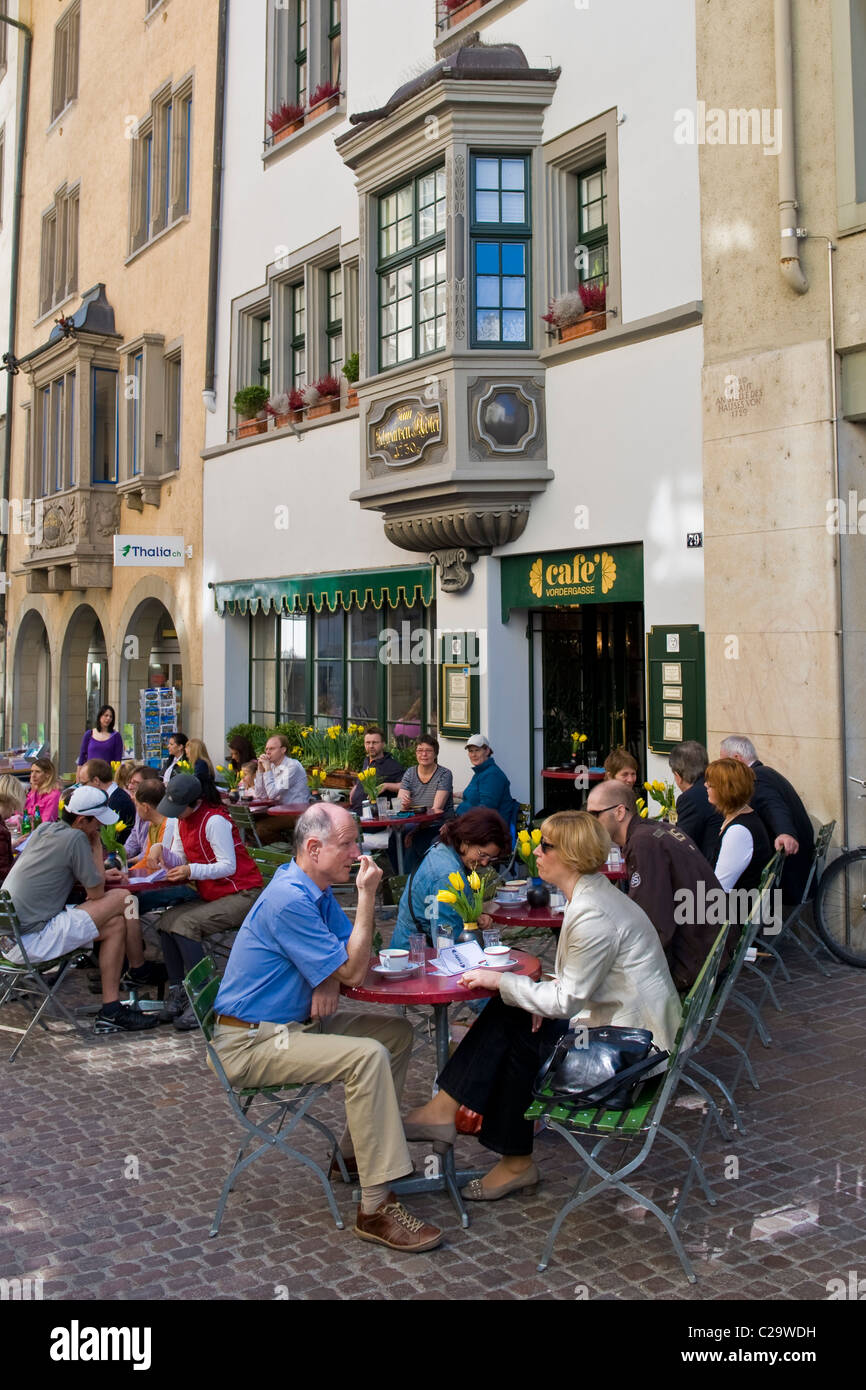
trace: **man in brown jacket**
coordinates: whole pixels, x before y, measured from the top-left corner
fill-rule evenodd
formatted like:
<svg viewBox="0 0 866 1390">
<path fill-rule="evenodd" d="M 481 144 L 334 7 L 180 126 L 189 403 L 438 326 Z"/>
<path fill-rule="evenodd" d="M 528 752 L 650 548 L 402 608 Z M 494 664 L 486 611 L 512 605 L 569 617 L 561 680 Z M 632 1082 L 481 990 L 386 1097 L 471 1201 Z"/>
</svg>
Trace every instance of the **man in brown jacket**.
<svg viewBox="0 0 866 1390">
<path fill-rule="evenodd" d="M 680 992 L 688 990 L 695 981 L 720 929 L 715 913 L 706 912 L 705 904 L 724 901 L 724 893 L 709 863 L 689 836 L 668 823 L 642 821 L 637 815 L 633 789 L 615 780 L 595 786 L 587 798 L 587 811 L 598 818 L 614 842 L 622 848 L 628 875 L 628 895 L 643 908 L 658 932 L 675 985 Z M 722 964 L 727 964 L 731 947 L 730 940 Z"/>
</svg>

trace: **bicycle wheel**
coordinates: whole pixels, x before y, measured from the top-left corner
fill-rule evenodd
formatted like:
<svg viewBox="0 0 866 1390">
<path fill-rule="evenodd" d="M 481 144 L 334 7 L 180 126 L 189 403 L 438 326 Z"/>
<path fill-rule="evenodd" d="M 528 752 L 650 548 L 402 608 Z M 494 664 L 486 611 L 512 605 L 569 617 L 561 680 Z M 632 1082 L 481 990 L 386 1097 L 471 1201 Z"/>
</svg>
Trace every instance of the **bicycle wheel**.
<svg viewBox="0 0 866 1390">
<path fill-rule="evenodd" d="M 819 883 L 815 903 L 815 921 L 818 932 L 830 951 L 842 962 L 855 967 L 866 968 L 866 847 L 842 855 L 827 867 Z"/>
</svg>

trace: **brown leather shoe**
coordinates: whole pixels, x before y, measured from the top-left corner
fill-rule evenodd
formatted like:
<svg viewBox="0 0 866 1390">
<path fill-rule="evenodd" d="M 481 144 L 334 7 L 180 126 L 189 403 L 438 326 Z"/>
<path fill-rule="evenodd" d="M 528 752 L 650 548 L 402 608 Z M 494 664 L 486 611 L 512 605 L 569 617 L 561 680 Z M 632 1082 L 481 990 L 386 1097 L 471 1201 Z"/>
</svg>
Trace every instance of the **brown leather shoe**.
<svg viewBox="0 0 866 1390">
<path fill-rule="evenodd" d="M 396 1198 L 392 1191 L 385 1202 L 371 1214 L 367 1215 L 358 1207 L 354 1232 L 360 1239 L 382 1244 L 392 1249 L 400 1251 L 419 1252 L 431 1250 L 441 1243 L 442 1233 L 438 1228 L 412 1215 Z"/>
</svg>

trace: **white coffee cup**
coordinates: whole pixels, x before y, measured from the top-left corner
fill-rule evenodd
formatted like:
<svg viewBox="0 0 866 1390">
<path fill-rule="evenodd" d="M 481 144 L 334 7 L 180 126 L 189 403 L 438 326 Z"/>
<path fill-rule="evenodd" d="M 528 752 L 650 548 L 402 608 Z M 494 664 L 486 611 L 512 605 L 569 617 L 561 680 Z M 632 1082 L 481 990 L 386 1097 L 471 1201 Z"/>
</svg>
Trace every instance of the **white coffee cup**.
<svg viewBox="0 0 866 1390">
<path fill-rule="evenodd" d="M 494 964 L 501 964 L 510 955 L 510 947 L 502 944 L 484 948 L 484 955 Z"/>
<path fill-rule="evenodd" d="M 405 968 L 409 963 L 409 951 L 401 949 L 384 949 L 379 952 L 379 961 L 381 966 L 385 969 L 392 971 L 396 971 Z"/>
</svg>

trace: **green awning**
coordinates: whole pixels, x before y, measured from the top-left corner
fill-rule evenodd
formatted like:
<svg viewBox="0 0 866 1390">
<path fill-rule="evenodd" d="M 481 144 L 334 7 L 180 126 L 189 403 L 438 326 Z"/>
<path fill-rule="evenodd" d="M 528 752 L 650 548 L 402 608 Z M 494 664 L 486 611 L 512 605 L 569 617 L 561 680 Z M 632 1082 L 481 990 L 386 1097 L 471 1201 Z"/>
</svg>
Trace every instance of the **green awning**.
<svg viewBox="0 0 866 1390">
<path fill-rule="evenodd" d="M 292 576 L 276 579 L 241 580 L 212 583 L 216 609 L 221 615 L 263 612 L 306 613 L 310 605 L 317 614 L 327 607 L 328 611 L 363 609 L 370 605 L 379 610 L 386 600 L 393 606 L 404 603 L 411 607 L 419 603 L 429 608 L 434 596 L 434 574 L 432 565 L 371 571 L 347 571 L 339 573 Z"/>
</svg>

